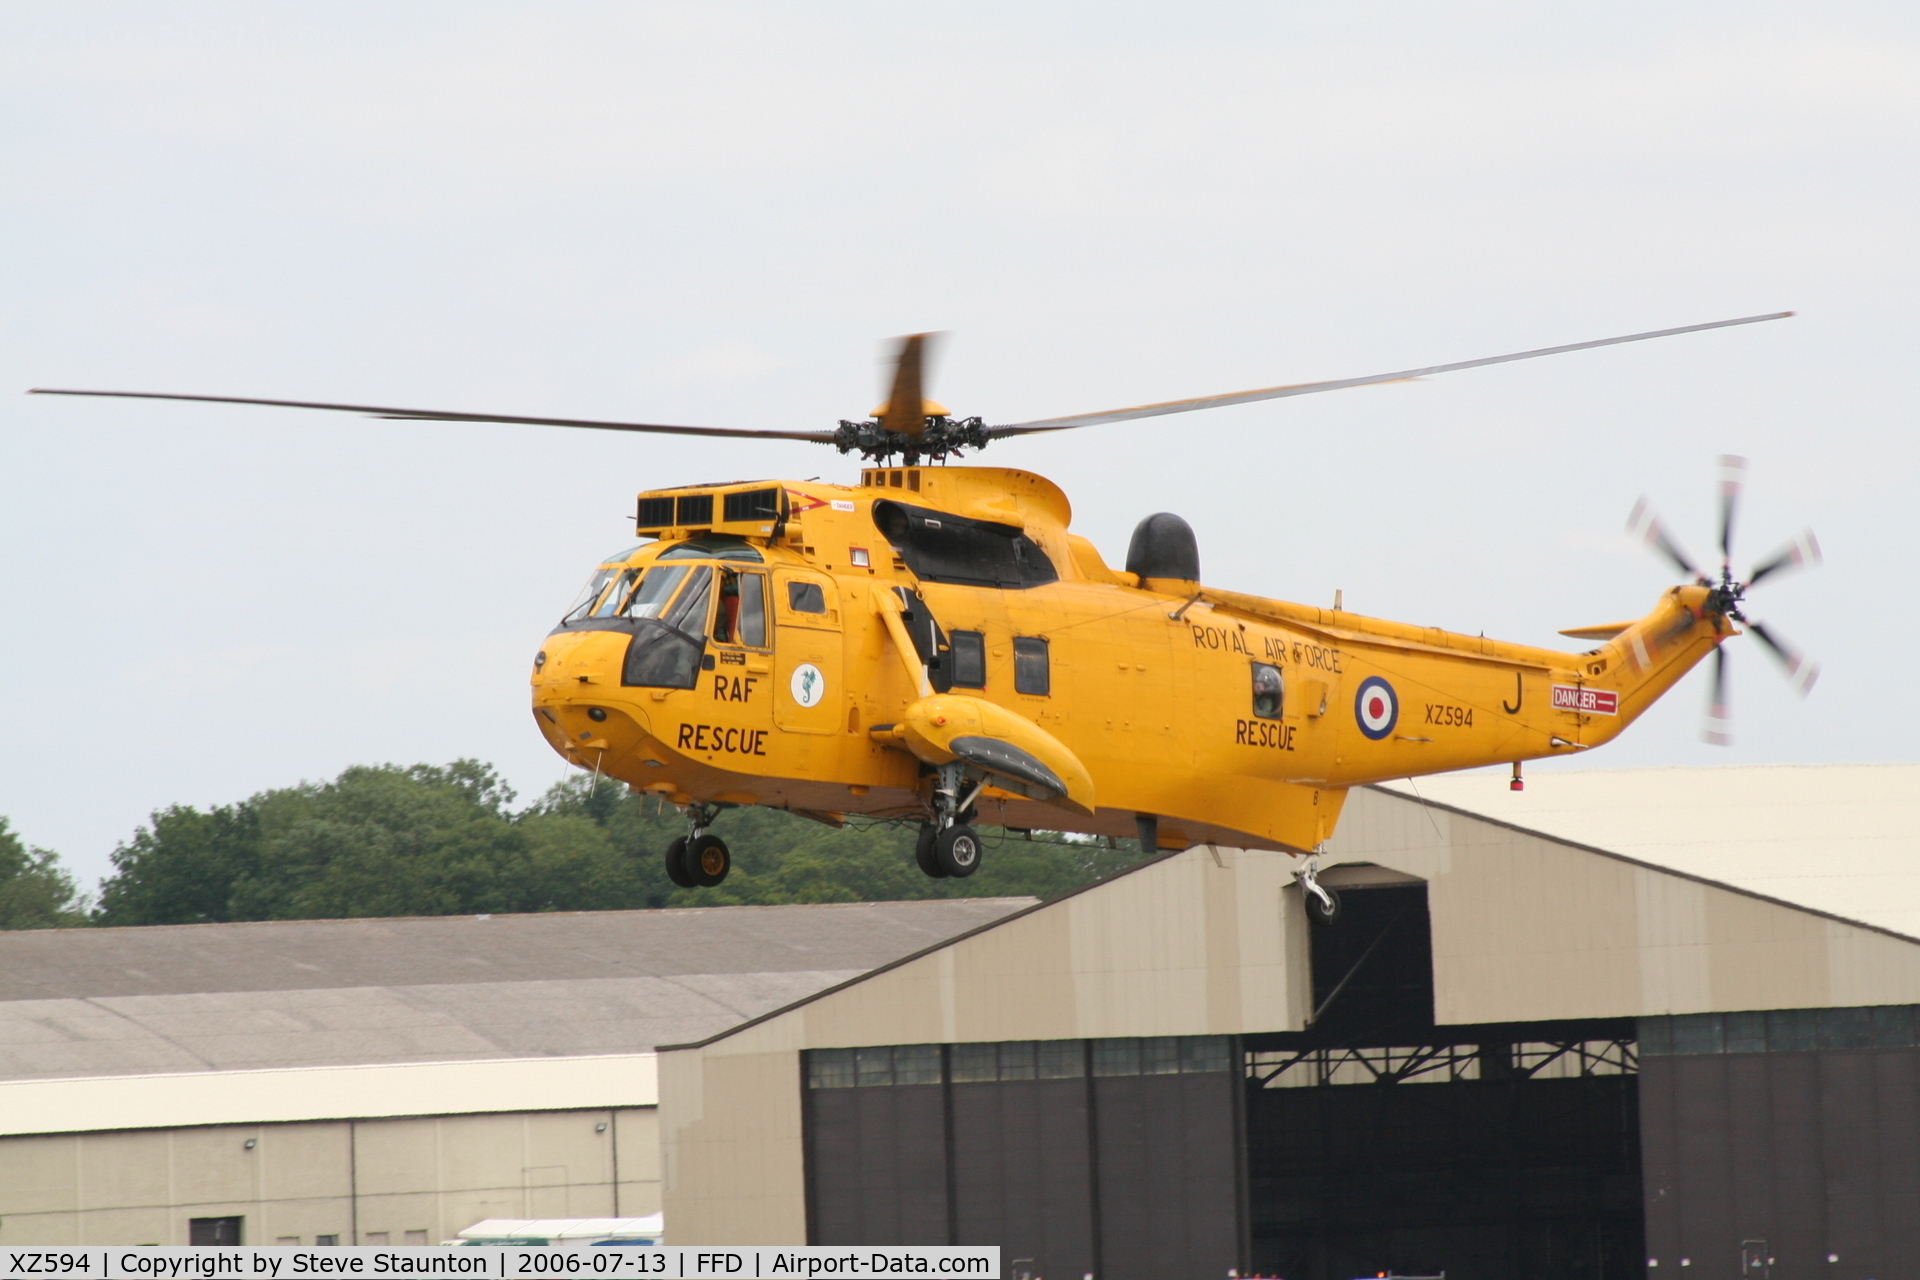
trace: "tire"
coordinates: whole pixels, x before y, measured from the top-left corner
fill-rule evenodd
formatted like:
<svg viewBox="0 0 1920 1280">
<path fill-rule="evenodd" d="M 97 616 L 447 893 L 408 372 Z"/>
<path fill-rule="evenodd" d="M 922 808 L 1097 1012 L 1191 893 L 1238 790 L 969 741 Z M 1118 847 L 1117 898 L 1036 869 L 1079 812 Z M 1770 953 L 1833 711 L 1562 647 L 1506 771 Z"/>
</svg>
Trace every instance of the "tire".
<svg viewBox="0 0 1920 1280">
<path fill-rule="evenodd" d="M 930 823 L 922 823 L 918 830 L 915 847 L 915 861 L 921 872 L 930 878 L 944 878 L 949 874 L 941 866 L 934 852 L 936 830 Z"/>
<path fill-rule="evenodd" d="M 973 827 L 957 823 L 938 832 L 933 843 L 934 859 L 946 875 L 955 878 L 968 877 L 980 868 L 982 851 L 979 838 Z"/>
<path fill-rule="evenodd" d="M 1317 895 L 1309 891 L 1304 894 L 1308 918 L 1313 924 L 1324 927 L 1330 926 L 1337 922 L 1341 914 L 1342 902 L 1338 892 L 1325 886 L 1321 886 L 1332 900 L 1331 908 L 1322 902 Z"/>
<path fill-rule="evenodd" d="M 688 872 L 685 857 L 687 842 L 685 837 L 675 839 L 668 847 L 664 857 L 666 873 L 673 884 L 682 888 L 693 888 L 698 887 L 697 883 Z"/>
<path fill-rule="evenodd" d="M 726 879 L 731 867 L 730 852 L 726 844 L 719 837 L 708 834 L 701 836 L 688 845 L 685 856 L 685 870 L 699 887 L 716 887 Z"/>
</svg>

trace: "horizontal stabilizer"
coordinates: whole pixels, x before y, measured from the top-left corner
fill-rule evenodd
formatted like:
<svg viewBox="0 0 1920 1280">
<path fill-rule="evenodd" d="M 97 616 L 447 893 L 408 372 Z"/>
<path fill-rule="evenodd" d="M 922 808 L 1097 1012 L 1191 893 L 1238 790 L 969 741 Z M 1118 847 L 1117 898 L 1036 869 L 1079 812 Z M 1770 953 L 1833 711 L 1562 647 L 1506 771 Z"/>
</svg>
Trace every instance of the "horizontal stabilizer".
<svg viewBox="0 0 1920 1280">
<path fill-rule="evenodd" d="M 1614 638 L 1632 627 L 1634 622 L 1616 623 L 1562 630 L 1559 634 L 1570 638 L 1605 642 Z"/>
</svg>

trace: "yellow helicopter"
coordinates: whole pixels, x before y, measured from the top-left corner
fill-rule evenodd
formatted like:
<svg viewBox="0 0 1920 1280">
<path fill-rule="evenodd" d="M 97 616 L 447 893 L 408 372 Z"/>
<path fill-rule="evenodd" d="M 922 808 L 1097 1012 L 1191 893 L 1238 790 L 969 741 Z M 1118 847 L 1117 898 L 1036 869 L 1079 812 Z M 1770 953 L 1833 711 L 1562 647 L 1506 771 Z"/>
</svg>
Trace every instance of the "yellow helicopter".
<svg viewBox="0 0 1920 1280">
<path fill-rule="evenodd" d="M 635 547 L 604 560 L 532 661 L 532 711 L 539 730 L 563 758 L 679 806 L 689 830 L 665 852 L 667 874 L 682 887 L 719 885 L 731 868 L 728 847 L 708 828 L 726 806 L 769 805 L 837 826 L 850 814 L 918 821 L 917 863 L 928 876 L 970 876 L 982 863 L 977 824 L 1139 838 L 1144 848 L 1182 848 L 1209 842 L 1298 853 L 1314 918 L 1332 920 L 1338 900 L 1316 881 L 1312 856 L 1333 833 L 1350 786 L 1508 762 L 1518 790 L 1522 760 L 1578 754 L 1612 739 L 1709 653 L 1715 657 L 1707 737 L 1726 740 L 1723 642 L 1743 623 L 1806 691 L 1817 669 L 1770 630 L 1742 615 L 1745 592 L 1762 580 L 1819 558 L 1810 532 L 1736 580 L 1729 560 L 1744 461 L 1722 458 L 1719 575 L 1701 572 L 1642 503 L 1631 524 L 1692 581 L 1668 589 L 1642 619 L 1561 632 L 1600 646 L 1577 654 L 1492 640 L 1204 586 L 1192 528 L 1168 512 L 1142 519 L 1119 569 L 1071 529 L 1071 507 L 1060 487 L 1024 470 L 945 464 L 996 439 L 1401 380 L 1521 359 L 1782 318 L 1786 311 L 1422 368 L 998 426 L 954 415 L 922 394 L 928 334 L 901 341 L 888 400 L 870 418 L 825 431 L 744 430 L 137 392 L 40 391 L 352 411 L 394 419 L 495 422 L 826 443 L 869 460 L 856 485 L 771 480 L 652 489 L 638 495 Z"/>
</svg>

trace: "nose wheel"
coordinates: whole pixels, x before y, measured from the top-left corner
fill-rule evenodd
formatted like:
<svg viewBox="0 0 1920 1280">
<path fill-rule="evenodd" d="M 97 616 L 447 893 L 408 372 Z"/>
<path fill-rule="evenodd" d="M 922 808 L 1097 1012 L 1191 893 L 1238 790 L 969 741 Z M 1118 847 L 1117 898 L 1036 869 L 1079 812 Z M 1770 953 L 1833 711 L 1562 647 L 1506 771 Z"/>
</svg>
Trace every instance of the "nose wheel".
<svg viewBox="0 0 1920 1280">
<path fill-rule="evenodd" d="M 713 810 L 703 805 L 693 805 L 686 810 L 690 826 L 689 836 L 674 840 L 665 852 L 665 867 L 669 880 L 680 888 L 716 887 L 725 880 L 731 869 L 730 851 L 724 841 L 706 830 L 715 815 Z"/>
</svg>

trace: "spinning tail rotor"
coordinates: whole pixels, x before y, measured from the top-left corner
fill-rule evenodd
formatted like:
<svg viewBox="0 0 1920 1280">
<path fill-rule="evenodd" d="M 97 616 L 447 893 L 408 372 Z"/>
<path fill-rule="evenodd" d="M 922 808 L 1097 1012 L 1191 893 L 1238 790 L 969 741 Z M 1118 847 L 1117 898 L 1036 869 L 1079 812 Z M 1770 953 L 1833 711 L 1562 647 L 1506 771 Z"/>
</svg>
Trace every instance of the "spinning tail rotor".
<svg viewBox="0 0 1920 1280">
<path fill-rule="evenodd" d="M 1719 544 L 1722 560 L 1717 580 L 1697 567 L 1642 497 L 1629 515 L 1628 529 L 1709 593 L 1701 611 L 1715 621 L 1716 629 L 1735 635 L 1728 621 L 1740 623 L 1781 666 L 1794 690 L 1804 698 L 1818 678 L 1819 667 L 1765 624 L 1748 618 L 1742 610 L 1747 592 L 1762 580 L 1794 569 L 1821 563 L 1820 549 L 1811 530 L 1804 530 L 1784 548 L 1757 564 L 1742 582 L 1734 576 L 1731 566 L 1736 519 L 1744 487 L 1747 459 L 1725 454 L 1720 459 L 1719 508 Z M 1731 710 L 1728 692 L 1728 659 L 1724 647 L 1715 648 L 1703 734 L 1707 742 L 1722 746 L 1731 744 Z"/>
</svg>

